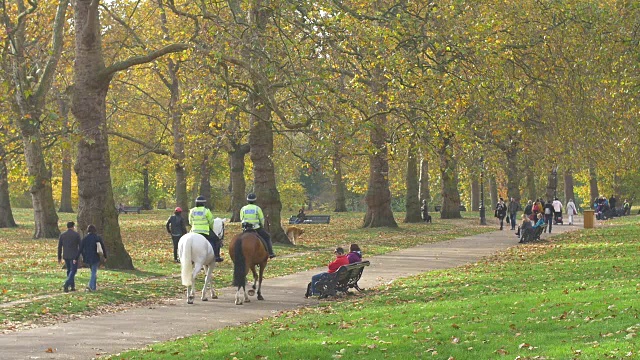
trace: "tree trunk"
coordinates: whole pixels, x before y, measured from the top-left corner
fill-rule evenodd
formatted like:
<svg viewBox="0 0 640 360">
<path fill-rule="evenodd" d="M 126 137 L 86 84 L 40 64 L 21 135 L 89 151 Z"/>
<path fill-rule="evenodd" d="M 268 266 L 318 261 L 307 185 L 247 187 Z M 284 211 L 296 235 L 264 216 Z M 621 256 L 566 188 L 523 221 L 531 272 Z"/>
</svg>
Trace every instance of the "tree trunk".
<svg viewBox="0 0 640 360">
<path fill-rule="evenodd" d="M 547 179 L 546 194 L 546 201 L 551 201 L 556 197 L 557 189 L 557 168 L 558 167 L 554 166 L 551 171 L 548 175 Z"/>
<path fill-rule="evenodd" d="M 346 201 L 346 188 L 343 177 L 341 161 L 342 159 L 338 149 L 334 154 L 332 159 L 333 171 L 333 183 L 335 194 L 335 207 L 334 212 L 347 212 Z M 311 201 L 309 201 L 309 206 L 311 206 Z"/>
<path fill-rule="evenodd" d="M 475 176 L 473 176 L 471 180 L 471 209 L 472 211 L 476 211 L 480 206 L 480 188 L 479 179 Z"/>
<path fill-rule="evenodd" d="M 123 244 L 113 194 L 110 170 L 110 159 L 106 125 L 106 97 L 112 76 L 101 74 L 105 67 L 101 47 L 101 35 L 99 21 L 98 1 L 76 0 L 74 4 L 75 14 L 74 28 L 76 32 L 72 112 L 78 123 L 79 136 L 77 158 L 75 165 L 79 188 L 78 223 L 79 229 L 84 231 L 90 223 L 95 225 L 99 234 L 103 237 L 109 256 L 106 266 L 110 268 L 133 269 L 133 263 Z"/>
<path fill-rule="evenodd" d="M 68 120 L 68 111 L 69 113 L 68 99 L 63 95 L 58 95 L 58 106 L 60 114 L 63 120 L 63 129 L 65 130 L 64 141 L 62 148 L 62 187 L 59 212 L 64 213 L 73 213 L 72 200 L 72 166 L 71 141 L 68 135 L 70 131 Z"/>
<path fill-rule="evenodd" d="M 454 134 L 448 134 L 442 138 L 438 152 L 439 152 L 441 178 L 442 184 L 442 195 L 443 201 L 441 209 L 441 219 L 448 219 L 461 218 L 460 209 L 461 202 L 458 187 L 457 162 L 454 155 L 453 142 Z"/>
<path fill-rule="evenodd" d="M 592 162 L 589 165 L 589 176 L 590 194 L 591 200 L 590 198 L 588 202 L 590 209 L 596 199 L 600 196 L 598 188 L 598 183 L 597 174 L 595 166 Z"/>
<path fill-rule="evenodd" d="M 365 196 L 365 202 L 367 205 L 367 211 L 365 215 L 363 227 L 367 228 L 384 227 L 398 227 L 391 208 L 391 195 L 388 176 L 389 170 L 386 127 L 387 123 L 387 117 L 386 113 L 387 107 L 384 91 L 383 81 L 380 69 L 376 69 L 377 76 L 372 82 L 371 89 L 373 94 L 376 94 L 385 100 L 378 101 L 374 110 L 379 113 L 371 120 L 372 124 L 369 130 L 370 141 L 372 148 L 372 153 L 369 157 L 369 179 L 367 192 Z"/>
<path fill-rule="evenodd" d="M 141 205 L 142 210 L 150 210 L 152 209 L 151 205 L 151 201 L 149 193 L 149 178 L 148 163 L 145 163 L 145 165 L 142 172 L 143 178 L 143 196 L 142 207 Z"/>
<path fill-rule="evenodd" d="M 32 198 L 34 212 L 35 226 L 34 238 L 57 238 L 60 234 L 58 226 L 58 218 L 53 200 L 52 187 L 50 173 L 45 164 L 41 143 L 41 136 L 39 128 L 39 120 L 27 123 L 21 122 L 20 127 L 23 140 L 24 152 L 30 177 L 30 191 Z"/>
<path fill-rule="evenodd" d="M 538 198 L 536 187 L 536 180 L 534 170 L 534 165 L 532 162 L 528 162 L 526 168 L 526 180 L 527 186 L 528 200 L 536 201 L 534 200 Z"/>
<path fill-rule="evenodd" d="M 240 222 L 240 210 L 246 202 L 246 183 L 244 175 L 245 163 L 245 156 L 250 150 L 249 144 L 235 145 L 234 150 L 229 153 L 230 174 L 231 186 L 231 211 L 232 215 L 231 220 L 233 222 Z"/>
<path fill-rule="evenodd" d="M 170 58 L 168 61 L 168 69 L 171 82 L 169 82 L 170 95 L 169 111 L 172 121 L 172 131 L 174 148 L 173 149 L 175 163 L 174 170 L 175 168 L 176 186 L 175 190 L 176 200 L 176 205 L 184 209 L 189 209 L 189 201 L 187 193 L 187 173 L 184 165 L 186 156 L 184 142 L 184 133 L 182 123 L 182 112 L 179 104 L 180 98 L 180 81 L 177 75 L 177 66 Z"/>
<path fill-rule="evenodd" d="M 507 195 L 508 199 L 512 198 L 519 202 L 520 201 L 519 182 L 519 173 L 517 165 L 517 154 L 518 150 L 515 146 L 516 142 L 513 142 L 514 146 L 510 146 L 505 153 L 506 157 L 506 169 L 505 169 L 507 177 Z"/>
<path fill-rule="evenodd" d="M 6 155 L 4 148 L 2 144 L 0 144 L 0 228 L 16 227 L 17 225 L 14 219 L 10 202 L 10 197 L 8 181 L 8 173 L 5 159 Z"/>
<path fill-rule="evenodd" d="M 490 207 L 488 207 L 492 210 L 494 210 L 497 203 L 499 199 L 498 189 L 496 179 L 494 175 L 489 176 L 490 198 L 491 196 L 490 203 Z"/>
<path fill-rule="evenodd" d="M 429 182 L 429 164 L 425 153 L 423 152 L 421 161 L 420 162 L 420 172 L 419 187 L 419 191 L 420 203 L 426 200 L 426 204 L 428 205 L 431 199 L 430 195 Z"/>
<path fill-rule="evenodd" d="M 572 172 L 571 168 L 569 168 L 565 171 L 564 176 L 564 199 L 565 203 L 569 201 L 569 200 L 573 200 L 575 199 L 574 190 L 574 181 Z"/>
<path fill-rule="evenodd" d="M 250 94 L 249 98 L 250 120 L 251 125 L 249 137 L 250 155 L 253 164 L 254 176 L 254 190 L 257 197 L 257 203 L 262 209 L 269 227 L 271 237 L 273 241 L 282 243 L 291 244 L 281 225 L 281 214 L 282 206 L 276 184 L 274 165 L 272 161 L 273 151 L 273 131 L 271 121 L 271 109 L 265 104 L 261 102 L 255 94 Z"/>
<path fill-rule="evenodd" d="M 25 36 L 28 30 L 29 14 L 24 2 L 19 1 L 14 4 L 22 20 L 12 24 L 9 15 L 5 14 L 3 19 L 8 37 L 7 57 L 11 63 L 11 69 L 10 74 L 15 98 L 20 117 L 17 121 L 24 146 L 24 152 L 29 174 L 30 190 L 33 204 L 35 225 L 34 238 L 57 238 L 60 233 L 58 226 L 58 219 L 52 192 L 51 176 L 45 164 L 42 143 L 41 125 L 43 121 L 41 117 L 46 104 L 46 98 L 51 86 L 62 50 L 64 27 L 66 23 L 66 13 L 68 6 L 68 1 L 59 1 L 51 31 L 53 35 L 49 46 L 44 46 L 31 53 L 36 58 L 28 58 L 25 54 L 26 43 L 33 41 Z M 39 61 L 37 53 L 47 54 L 47 58 L 37 80 L 27 74 Z"/>
<path fill-rule="evenodd" d="M 200 170 L 201 179 L 200 177 L 199 195 L 204 197 L 206 200 L 205 206 L 210 209 L 214 209 L 214 203 L 212 198 L 210 176 L 211 178 L 211 169 L 208 155 L 205 155 L 201 163 Z"/>
<path fill-rule="evenodd" d="M 417 152 L 413 141 L 409 146 L 407 153 L 406 192 L 406 211 L 404 223 L 417 223 L 422 221 L 420 210 L 419 187 L 417 156 Z"/>
</svg>

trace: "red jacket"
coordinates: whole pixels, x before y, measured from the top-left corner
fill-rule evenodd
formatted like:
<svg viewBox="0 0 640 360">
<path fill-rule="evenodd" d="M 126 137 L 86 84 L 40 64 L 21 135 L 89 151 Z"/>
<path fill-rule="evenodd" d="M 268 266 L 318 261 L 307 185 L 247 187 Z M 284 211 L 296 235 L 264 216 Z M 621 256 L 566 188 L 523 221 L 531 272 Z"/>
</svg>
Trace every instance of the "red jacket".
<svg viewBox="0 0 640 360">
<path fill-rule="evenodd" d="M 349 261 L 346 255 L 338 255 L 336 259 L 328 265 L 328 273 L 333 273 L 337 271 L 341 266 L 350 264 L 349 263 Z"/>
</svg>

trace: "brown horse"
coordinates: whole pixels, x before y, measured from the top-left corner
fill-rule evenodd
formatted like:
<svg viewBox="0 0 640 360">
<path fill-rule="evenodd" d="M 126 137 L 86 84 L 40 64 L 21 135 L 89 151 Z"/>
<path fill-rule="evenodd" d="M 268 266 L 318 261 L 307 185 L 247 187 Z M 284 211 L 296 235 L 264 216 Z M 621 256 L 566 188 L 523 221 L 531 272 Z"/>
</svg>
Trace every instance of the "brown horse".
<svg viewBox="0 0 640 360">
<path fill-rule="evenodd" d="M 263 273 L 268 261 L 268 253 L 265 246 L 262 241 L 255 232 L 248 231 L 237 235 L 231 240 L 229 247 L 229 255 L 234 263 L 233 286 L 237 287 L 235 302 L 236 305 L 241 305 L 245 302 L 250 302 L 246 289 L 246 278 L 250 269 L 253 274 L 254 282 L 252 286 L 252 290 L 249 290 L 249 295 L 253 296 L 256 289 L 256 283 L 258 283 L 257 292 L 257 300 L 264 300 L 261 294 L 261 285 L 263 278 Z M 256 264 L 259 268 L 259 276 L 256 272 Z M 244 296 L 239 292 L 242 287 Z"/>
</svg>

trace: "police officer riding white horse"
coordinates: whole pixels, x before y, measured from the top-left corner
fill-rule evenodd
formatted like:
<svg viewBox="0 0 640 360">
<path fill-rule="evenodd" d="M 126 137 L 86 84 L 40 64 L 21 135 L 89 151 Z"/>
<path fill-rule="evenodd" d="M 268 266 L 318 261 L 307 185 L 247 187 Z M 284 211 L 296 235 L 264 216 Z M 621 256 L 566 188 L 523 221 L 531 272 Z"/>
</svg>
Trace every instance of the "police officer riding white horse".
<svg viewBox="0 0 640 360">
<path fill-rule="evenodd" d="M 191 232 L 198 233 L 204 236 L 210 243 L 213 249 L 216 262 L 222 262 L 223 260 L 220 255 L 221 239 L 217 236 L 213 230 L 214 226 L 214 218 L 210 210 L 205 207 L 206 199 L 202 196 L 198 196 L 195 201 L 195 207 L 189 210 L 189 222 L 191 225 Z"/>
<path fill-rule="evenodd" d="M 264 241 L 270 258 L 277 257 L 274 253 L 270 236 L 268 232 L 264 228 L 264 216 L 261 208 L 254 204 L 258 197 L 253 193 L 248 193 L 247 200 L 248 204 L 241 208 L 240 213 L 240 218 L 242 225 L 243 231 L 251 230 L 255 231 Z"/>
</svg>

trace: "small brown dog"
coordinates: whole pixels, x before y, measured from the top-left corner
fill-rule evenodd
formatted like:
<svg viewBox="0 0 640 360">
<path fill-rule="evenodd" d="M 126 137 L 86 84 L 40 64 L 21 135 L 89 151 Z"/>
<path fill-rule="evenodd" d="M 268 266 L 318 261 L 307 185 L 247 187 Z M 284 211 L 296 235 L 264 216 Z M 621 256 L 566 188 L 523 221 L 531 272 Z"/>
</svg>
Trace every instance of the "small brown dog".
<svg viewBox="0 0 640 360">
<path fill-rule="evenodd" d="M 286 232 L 287 236 L 293 245 L 296 245 L 297 241 L 304 232 L 304 229 L 300 228 L 296 226 L 288 226 Z"/>
</svg>

